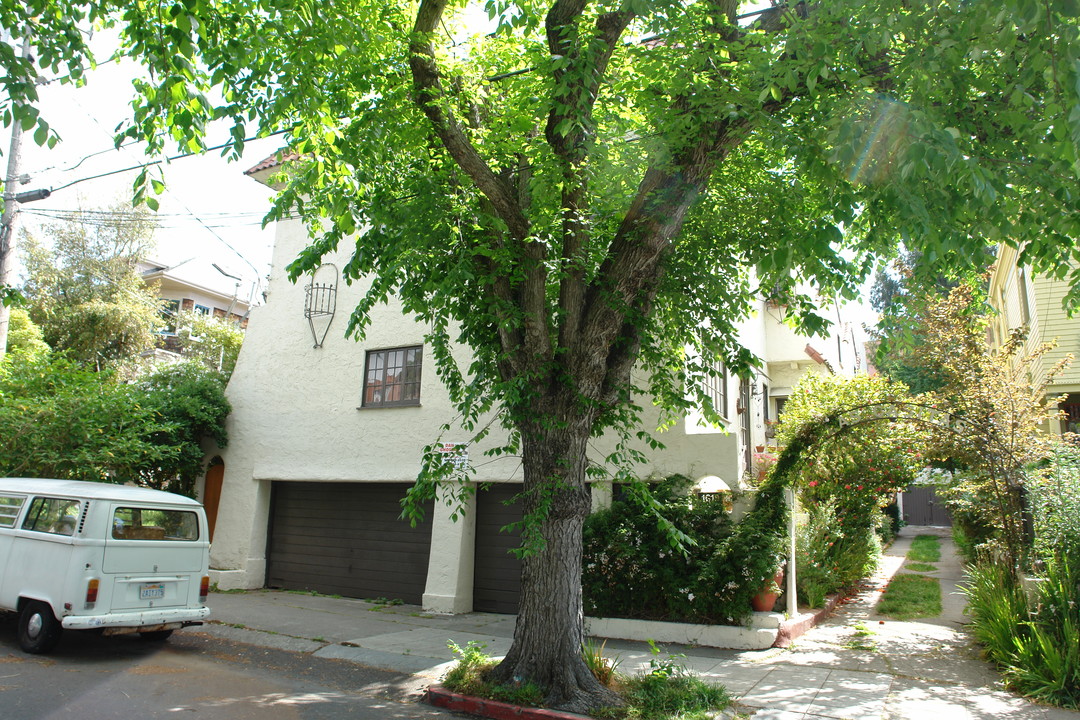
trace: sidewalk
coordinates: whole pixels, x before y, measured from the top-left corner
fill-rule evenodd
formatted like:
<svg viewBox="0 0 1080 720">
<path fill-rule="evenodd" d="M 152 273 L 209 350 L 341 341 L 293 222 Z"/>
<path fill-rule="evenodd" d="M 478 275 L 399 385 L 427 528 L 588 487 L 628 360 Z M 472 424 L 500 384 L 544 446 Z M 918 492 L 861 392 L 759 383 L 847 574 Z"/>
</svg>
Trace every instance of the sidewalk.
<svg viewBox="0 0 1080 720">
<path fill-rule="evenodd" d="M 899 568 L 915 533 L 937 533 L 934 528 L 907 528 L 888 551 L 879 574 L 823 624 L 797 639 L 791 648 L 745 651 L 669 645 L 664 647 L 697 675 L 724 684 L 753 720 L 815 720 L 819 718 L 982 720 L 998 719 L 1080 720 L 1080 713 L 1039 706 L 1003 691 L 995 673 L 977 654 L 977 649 L 962 631 L 964 599 L 956 585 L 963 573 L 946 530 L 942 538 L 943 554 L 935 575 L 942 583 L 944 612 L 941 617 L 916 623 L 882 619 L 872 611 L 886 583 Z M 503 655 L 510 646 L 514 624 L 513 616 L 478 613 L 454 616 L 431 615 L 414 606 L 380 606 L 365 601 L 277 591 L 213 594 L 209 600 L 214 624 L 205 627 L 208 634 L 247 643 L 338 659 L 412 675 L 406 691 L 418 693 L 441 678 L 454 659 L 448 641 L 464 646 L 469 640 L 485 643 L 488 654 Z M 646 643 L 608 640 L 605 654 L 621 658 L 620 671 L 631 673 L 647 667 L 652 656 Z"/>
</svg>

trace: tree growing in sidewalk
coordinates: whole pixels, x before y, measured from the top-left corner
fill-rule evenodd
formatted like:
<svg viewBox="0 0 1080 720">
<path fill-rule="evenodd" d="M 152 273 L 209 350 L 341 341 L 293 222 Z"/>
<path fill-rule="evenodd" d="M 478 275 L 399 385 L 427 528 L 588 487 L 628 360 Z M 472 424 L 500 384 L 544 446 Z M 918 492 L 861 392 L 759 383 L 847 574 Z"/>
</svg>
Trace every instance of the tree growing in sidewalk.
<svg viewBox="0 0 1080 720">
<path fill-rule="evenodd" d="M 487 1 L 497 31 L 460 45 L 447 37 L 462 2 L 263 0 L 142 4 L 46 0 L 34 35 L 44 66 L 80 66 L 83 40 L 71 27 L 115 10 L 125 52 L 152 68 L 123 136 L 147 139 L 156 151 L 168 137 L 197 149 L 211 120 L 228 118 L 239 151 L 253 118 L 260 133 L 284 131 L 297 162 L 271 218 L 297 211 L 313 230 L 312 244 L 290 269 L 298 277 L 343 243 L 356 249 L 343 274 L 372 283 L 350 326 L 362 334 L 370 307 L 394 294 L 427 325 L 438 372 L 470 430 L 496 408 L 523 458 L 528 553 L 523 562 L 523 592 L 513 645 L 493 676 L 499 682 L 531 681 L 546 689 L 548 704 L 582 712 L 620 699 L 599 685 L 581 658 L 581 527 L 590 509 L 586 472 L 590 438 L 610 430 L 630 442 L 642 432 L 636 398 L 646 394 L 675 415 L 692 402 L 708 403 L 698 389 L 723 360 L 731 370 L 746 370 L 755 360 L 739 343 L 735 327 L 762 293 L 806 311 L 813 304 L 797 292 L 797 280 L 851 298 L 879 255 L 890 255 L 903 237 L 936 261 L 963 260 L 988 237 L 1026 242 L 1026 259 L 1041 270 L 1075 254 L 1077 127 L 1077 21 L 1067 4 L 1022 2 L 909 5 L 859 0 L 775 6 L 746 18 L 738 0 Z M 29 122 L 38 66 L 2 57 L 13 119 Z M 5 27 L 22 36 L 23 5 L 3 0 Z M 472 350 L 467 368 L 454 362 L 454 341 Z M 158 189 L 147 175 L 138 185 L 141 198 Z M 804 313 L 804 325 L 820 328 L 823 319 Z M 208 100 L 211 87 L 220 89 L 221 104 Z M 414 497 L 433 492 L 421 482 Z"/>
</svg>

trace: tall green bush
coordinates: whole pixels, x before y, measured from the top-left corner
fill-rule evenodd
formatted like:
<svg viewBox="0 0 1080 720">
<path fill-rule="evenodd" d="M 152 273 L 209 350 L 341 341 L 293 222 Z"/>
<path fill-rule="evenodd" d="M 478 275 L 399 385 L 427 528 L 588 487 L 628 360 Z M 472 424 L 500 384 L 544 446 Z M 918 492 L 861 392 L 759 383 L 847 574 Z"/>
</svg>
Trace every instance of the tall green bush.
<svg viewBox="0 0 1080 720">
<path fill-rule="evenodd" d="M 1031 604 L 1008 570 L 998 563 L 986 562 L 973 566 L 969 571 L 971 582 L 967 591 L 974 620 L 973 627 L 976 637 L 985 647 L 990 658 L 1001 667 L 1006 680 L 1014 689 L 1048 703 L 1080 709 L 1080 534 L 1080 449 L 1058 444 L 1042 468 L 1029 473 L 1025 484 L 1034 532 L 1031 565 L 1035 573 Z"/>
<path fill-rule="evenodd" d="M 10 476 L 52 477 L 121 483 L 139 481 L 146 469 L 169 462 L 174 448 L 154 442 L 154 435 L 166 428 L 159 413 L 145 402 L 145 395 L 136 387 L 118 382 L 111 371 L 94 372 L 69 359 L 49 353 L 37 356 L 13 353 L 0 364 L 0 474 Z"/>
<path fill-rule="evenodd" d="M 122 383 L 112 370 L 95 371 L 62 355 L 11 353 L 0 364 L 0 475 L 62 478 L 117 483 L 133 483 L 193 496 L 196 477 L 202 469 L 202 440 L 209 437 L 223 447 L 226 441 L 224 422 L 230 409 L 221 375 L 194 363 L 162 367 L 138 383 Z"/>
<path fill-rule="evenodd" d="M 151 487 L 194 497 L 196 480 L 202 471 L 204 455 L 202 444 L 204 439 L 213 440 L 220 449 L 227 445 L 225 421 L 232 408 L 225 395 L 225 375 L 197 361 L 187 361 L 159 367 L 137 385 L 144 394 L 144 403 L 156 412 L 162 426 L 151 435 L 151 442 L 169 450 L 160 461 L 143 469 L 142 483 Z"/>
<path fill-rule="evenodd" d="M 750 599 L 762 589 L 783 564 L 788 514 L 781 485 L 775 481 L 759 488 L 754 506 L 738 525 L 731 524 L 722 503 L 686 493 L 690 481 L 679 476 L 663 481 L 651 494 L 657 501 L 654 506 L 641 502 L 614 502 L 610 508 L 594 514 L 586 521 L 583 572 L 584 611 L 589 615 L 721 624 L 740 624 L 752 614 Z M 681 548 L 673 548 L 671 528 L 657 518 L 664 517 L 676 531 L 686 536 Z"/>
<path fill-rule="evenodd" d="M 1029 505 L 1034 527 L 1034 554 L 1036 559 L 1045 562 L 1050 558 L 1060 558 L 1071 568 L 1080 570 L 1080 448 L 1064 444 L 1057 444 L 1042 469 L 1029 474 L 1026 485 Z"/>
<path fill-rule="evenodd" d="M 718 543 L 731 533 L 731 525 L 722 502 L 706 500 L 689 492 L 690 480 L 681 476 L 673 476 L 655 485 L 651 492 L 659 507 L 649 508 L 629 497 L 593 514 L 586 522 L 584 533 L 583 590 L 585 611 L 588 615 L 664 620 L 702 619 L 695 603 L 701 596 L 699 574 Z M 657 521 L 656 511 L 693 542 L 673 549 L 668 530 Z"/>
</svg>

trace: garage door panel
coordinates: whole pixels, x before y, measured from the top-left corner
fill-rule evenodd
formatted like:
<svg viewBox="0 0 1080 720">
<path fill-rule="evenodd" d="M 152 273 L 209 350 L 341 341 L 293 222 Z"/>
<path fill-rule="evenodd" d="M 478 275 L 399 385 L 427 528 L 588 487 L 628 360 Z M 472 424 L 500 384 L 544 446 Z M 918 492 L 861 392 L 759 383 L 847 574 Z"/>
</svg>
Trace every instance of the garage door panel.
<svg viewBox="0 0 1080 720">
<path fill-rule="evenodd" d="M 267 585 L 289 589 L 308 590 L 359 598 L 387 597 L 418 605 L 422 600 L 430 548 L 432 507 L 427 509 L 425 522 L 412 529 L 407 521 L 398 519 L 401 512 L 400 500 L 409 486 L 402 484 L 374 483 L 313 483 L 279 482 L 273 485 L 272 521 L 267 556 Z"/>
<path fill-rule="evenodd" d="M 517 613 L 520 590 L 521 561 L 510 552 L 520 546 L 520 531 L 505 532 L 501 529 L 522 519 L 522 508 L 519 500 L 509 504 L 505 502 L 521 491 L 521 486 L 516 484 L 495 484 L 484 490 L 478 491 L 476 505 L 476 538 L 474 568 L 474 609 L 478 612 Z"/>
</svg>

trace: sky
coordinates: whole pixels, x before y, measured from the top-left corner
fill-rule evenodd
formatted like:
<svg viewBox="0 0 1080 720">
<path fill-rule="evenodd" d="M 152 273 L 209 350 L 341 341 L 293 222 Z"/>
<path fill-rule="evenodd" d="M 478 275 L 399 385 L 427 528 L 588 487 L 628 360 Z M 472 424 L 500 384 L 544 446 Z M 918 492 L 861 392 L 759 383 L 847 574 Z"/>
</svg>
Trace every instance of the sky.
<svg viewBox="0 0 1080 720">
<path fill-rule="evenodd" d="M 139 145 L 114 149 L 113 132 L 130 110 L 128 104 L 133 94 L 131 79 L 137 70 L 131 62 L 102 64 L 88 74 L 86 84 L 81 87 L 51 83 L 39 88 L 42 117 L 59 133 L 61 141 L 52 149 L 35 145 L 32 132 L 23 134 L 19 171 L 30 179 L 15 190 L 19 192 L 44 188 L 55 190 L 48 199 L 20 205 L 19 226 L 39 232 L 43 223 L 55 222 L 55 213 L 79 209 L 102 209 L 131 198 L 131 187 L 139 168 L 100 177 L 95 177 L 159 159 L 145 155 Z M 216 152 L 175 160 L 163 165 L 167 189 L 160 199 L 154 259 L 167 265 L 207 269 L 214 263 L 230 274 L 243 278 L 244 289 L 268 274 L 274 226 L 264 229 L 260 226 L 274 192 L 242 173 L 276 151 L 282 143 L 277 137 L 248 142 L 242 161 L 228 162 Z M 212 271 L 191 279 L 231 293 L 236 281 Z M 211 146 L 228 138 L 224 124 L 208 141 Z M 10 129 L 0 133 L 5 169 Z"/>
</svg>

